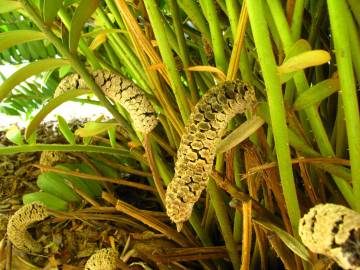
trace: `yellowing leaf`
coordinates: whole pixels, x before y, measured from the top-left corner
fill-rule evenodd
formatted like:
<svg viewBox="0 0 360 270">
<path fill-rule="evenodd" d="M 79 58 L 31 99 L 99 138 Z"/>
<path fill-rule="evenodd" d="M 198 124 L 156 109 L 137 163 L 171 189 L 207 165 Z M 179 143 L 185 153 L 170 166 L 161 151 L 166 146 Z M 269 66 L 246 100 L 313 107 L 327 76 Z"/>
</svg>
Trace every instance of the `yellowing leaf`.
<svg viewBox="0 0 360 270">
<path fill-rule="evenodd" d="M 99 46 L 105 42 L 106 42 L 107 38 L 106 34 L 100 34 L 96 36 L 91 43 L 89 47 L 92 50 L 96 50 Z"/>
<path fill-rule="evenodd" d="M 192 71 L 205 72 L 209 72 L 215 74 L 213 75 L 217 77 L 218 81 L 219 80 L 222 82 L 226 80 L 226 75 L 219 69 L 215 67 L 211 66 L 193 66 L 188 68 L 187 69 L 187 70 Z"/>
<path fill-rule="evenodd" d="M 82 137 L 89 137 L 97 135 L 108 130 L 113 127 L 117 125 L 117 123 L 107 123 L 91 122 L 93 121 L 85 123 L 85 124 L 83 128 L 80 128 L 75 131 L 75 135 Z"/>
<path fill-rule="evenodd" d="M 154 71 L 159 70 L 165 67 L 164 63 L 161 62 L 161 63 L 154 64 L 147 67 L 147 70 L 150 71 Z"/>
<path fill-rule="evenodd" d="M 289 59 L 302 53 L 311 50 L 311 46 L 308 41 L 307 41 L 303 39 L 298 39 L 291 47 L 285 57 L 284 62 L 285 62 Z"/>
<path fill-rule="evenodd" d="M 281 65 L 278 68 L 279 75 L 280 74 L 295 72 L 309 67 L 320 65 L 321 65 L 330 61 L 331 58 L 329 53 L 327 51 L 321 50 L 314 50 L 310 51 L 307 51 L 292 57 L 287 60 Z"/>
</svg>

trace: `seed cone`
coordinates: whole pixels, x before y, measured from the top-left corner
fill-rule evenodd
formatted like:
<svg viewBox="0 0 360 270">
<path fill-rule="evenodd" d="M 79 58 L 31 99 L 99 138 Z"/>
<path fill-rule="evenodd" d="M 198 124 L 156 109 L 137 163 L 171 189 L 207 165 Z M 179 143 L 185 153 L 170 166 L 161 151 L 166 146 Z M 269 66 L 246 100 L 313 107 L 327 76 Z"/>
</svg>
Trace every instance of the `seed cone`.
<svg viewBox="0 0 360 270">
<path fill-rule="evenodd" d="M 134 123 L 135 129 L 145 134 L 151 132 L 156 126 L 158 122 L 155 110 L 145 95 L 144 92 L 131 81 L 120 76 L 104 70 L 99 70 L 92 73 L 92 75 L 95 81 L 107 96 L 114 101 L 120 103 L 129 113 Z M 53 97 L 56 97 L 71 89 L 83 89 L 88 88 L 84 80 L 77 74 L 72 74 L 63 79 L 58 86 Z"/>
<path fill-rule="evenodd" d="M 85 270 L 115 270 L 116 268 L 116 260 L 118 256 L 118 253 L 114 250 L 110 248 L 106 248 L 97 251 L 90 257 L 85 266 Z"/>
<path fill-rule="evenodd" d="M 360 269 L 360 214 L 343 206 L 334 204 L 319 204 L 309 210 L 309 212 L 300 219 L 299 228 L 299 234 L 303 242 L 312 252 L 322 254 L 332 258 L 344 269 Z"/>
<path fill-rule="evenodd" d="M 33 202 L 33 203 L 25 205 L 15 212 L 13 216 L 10 217 L 7 227 L 7 233 L 8 237 L 12 244 L 22 251 L 30 253 L 39 253 L 43 250 L 41 244 L 34 240 L 30 234 L 27 230 L 29 226 L 36 222 L 41 221 L 48 217 L 48 212 L 47 214 L 46 207 L 41 203 L 37 202 Z"/>
<path fill-rule="evenodd" d="M 229 121 L 238 113 L 242 113 L 251 108 L 256 101 L 254 89 L 249 85 L 238 80 L 230 82 L 227 82 L 211 88 L 201 99 L 196 105 L 190 117 L 189 123 L 186 127 L 177 153 L 177 161 L 175 165 L 175 175 L 170 184 L 168 185 L 166 195 L 166 205 L 167 213 L 171 220 L 176 223 L 179 232 L 182 227 L 182 223 L 189 219 L 194 205 L 207 185 L 209 175 L 211 171 L 216 152 L 216 146 L 220 140 Z"/>
</svg>

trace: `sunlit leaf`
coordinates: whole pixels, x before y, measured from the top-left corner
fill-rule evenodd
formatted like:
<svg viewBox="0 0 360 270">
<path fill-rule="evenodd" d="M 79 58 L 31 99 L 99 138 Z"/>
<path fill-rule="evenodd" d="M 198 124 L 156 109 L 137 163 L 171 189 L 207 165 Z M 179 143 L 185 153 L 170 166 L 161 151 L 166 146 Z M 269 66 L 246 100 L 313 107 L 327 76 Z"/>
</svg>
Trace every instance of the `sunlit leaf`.
<svg viewBox="0 0 360 270">
<path fill-rule="evenodd" d="M 84 127 L 82 128 L 80 128 L 75 131 L 75 135 L 82 137 L 89 137 L 97 135 L 102 133 L 117 125 L 117 123 L 102 123 L 90 121 L 90 122 L 85 123 Z"/>
<path fill-rule="evenodd" d="M 16 1 L 10 1 L 2 0 L 0 6 L 0 14 L 9 12 L 14 11 L 21 8 L 22 6 L 20 2 Z"/>
<path fill-rule="evenodd" d="M 294 103 L 294 109 L 297 110 L 301 110 L 308 107 L 319 103 L 323 100 L 339 90 L 340 88 L 339 78 L 332 78 L 323 81 L 311 87 L 305 91 L 301 93 Z"/>
<path fill-rule="evenodd" d="M 0 52 L 1 52 L 13 46 L 26 42 L 45 39 L 46 35 L 41 32 L 32 30 L 14 30 L 12 31 L 0 33 Z"/>
<path fill-rule="evenodd" d="M 57 11 L 58 12 L 62 5 L 63 0 L 44 0 L 43 5 L 43 13 L 44 21 L 46 22 L 50 22 L 54 21 L 57 15 Z"/>
<path fill-rule="evenodd" d="M 281 65 L 278 68 L 279 75 L 280 74 L 289 73 L 298 71 L 309 67 L 321 65 L 330 61 L 331 57 L 329 53 L 327 51 L 321 50 L 311 50 L 313 51 L 308 51 L 304 52 L 292 57 L 287 60 Z"/>
<path fill-rule="evenodd" d="M 221 81 L 225 81 L 226 79 L 226 75 L 219 69 L 215 67 L 211 66 L 194 66 L 187 68 L 187 70 L 192 71 L 205 72 L 209 72 L 213 74 Z"/>
<path fill-rule="evenodd" d="M 58 115 L 57 114 L 57 119 L 59 124 L 59 128 L 61 132 L 64 136 L 67 141 L 71 144 L 76 144 L 75 137 L 73 133 L 68 125 L 66 121 L 62 116 Z"/>
<path fill-rule="evenodd" d="M 19 145 L 23 145 L 24 143 L 21 133 L 21 132 L 17 126 L 15 125 L 14 125 L 8 129 L 5 135 L 7 139 L 14 143 L 14 144 Z"/>
<path fill-rule="evenodd" d="M 275 233 L 284 243 L 287 247 L 300 257 L 309 262 L 311 262 L 311 257 L 309 252 L 305 246 L 299 241 L 291 235 L 284 230 L 265 220 L 253 219 L 253 223 L 254 222 L 258 224 Z"/>
<path fill-rule="evenodd" d="M 22 68 L 18 70 L 12 75 L 4 81 L 2 85 L 0 85 L 0 101 L 4 99 L 11 91 L 17 85 L 29 78 L 42 72 L 59 67 L 65 65 L 69 63 L 69 61 L 64 59 L 46 59 L 33 62 Z"/>
<path fill-rule="evenodd" d="M 71 52 L 76 52 L 77 47 L 79 42 L 82 29 L 86 21 L 90 18 L 91 14 L 95 11 L 100 1 L 101 0 L 82 0 L 79 5 L 75 11 L 75 12 L 72 19 L 71 24 L 69 36 L 69 48 Z"/>
<path fill-rule="evenodd" d="M 107 38 L 108 37 L 104 34 L 100 34 L 96 36 L 92 41 L 89 47 L 92 50 L 96 50 L 99 46 L 105 42 L 106 42 Z"/>
<path fill-rule="evenodd" d="M 47 103 L 36 115 L 29 124 L 25 132 L 25 138 L 29 138 L 31 135 L 36 129 L 41 122 L 49 113 L 62 104 L 76 97 L 93 92 L 89 89 L 75 89 L 73 90 L 69 90 L 65 92 L 65 93 L 54 98 Z"/>
</svg>

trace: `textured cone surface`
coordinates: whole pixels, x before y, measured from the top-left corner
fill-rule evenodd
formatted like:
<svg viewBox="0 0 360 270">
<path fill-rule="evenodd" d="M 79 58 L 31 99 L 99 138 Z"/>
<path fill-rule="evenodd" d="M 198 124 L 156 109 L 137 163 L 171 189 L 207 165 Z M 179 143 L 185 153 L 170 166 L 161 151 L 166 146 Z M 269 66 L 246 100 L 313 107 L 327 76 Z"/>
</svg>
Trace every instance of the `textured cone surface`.
<svg viewBox="0 0 360 270">
<path fill-rule="evenodd" d="M 7 227 L 7 233 L 8 237 L 12 244 L 22 251 L 32 253 L 39 253 L 42 251 L 42 247 L 40 243 L 36 242 L 32 237 L 27 230 L 30 225 L 36 222 L 41 221 L 48 217 L 48 212 L 47 214 L 46 207 L 41 203 L 37 202 L 33 202 L 33 203 L 25 205 L 15 212 L 13 216 L 10 217 Z"/>
<path fill-rule="evenodd" d="M 152 131 L 156 126 L 158 122 L 155 110 L 141 89 L 138 87 L 131 81 L 120 76 L 104 70 L 100 70 L 92 73 L 92 75 L 95 81 L 107 96 L 114 101 L 120 103 L 129 113 L 133 121 L 135 129 L 146 134 Z M 55 92 L 54 97 L 58 96 L 71 89 L 81 89 L 88 88 L 84 80 L 77 74 L 72 74 L 63 79 L 58 86 Z"/>
<path fill-rule="evenodd" d="M 178 231 L 183 223 L 189 219 L 194 205 L 207 185 L 209 175 L 211 171 L 216 152 L 216 146 L 220 140 L 229 121 L 234 115 L 244 112 L 252 106 L 256 101 L 254 90 L 251 86 L 237 80 L 238 81 L 227 82 L 211 88 L 201 99 L 197 104 L 191 114 L 189 123 L 186 127 L 177 153 L 177 161 L 175 165 L 175 175 L 171 182 L 168 186 L 166 194 L 166 205 L 167 213 L 171 220 L 177 224 Z"/>
<path fill-rule="evenodd" d="M 99 250 L 92 255 L 87 262 L 85 266 L 85 270 L 115 270 L 116 268 L 116 262 L 118 254 L 117 252 L 110 248 L 106 248 L 108 249 L 103 249 Z"/>
<path fill-rule="evenodd" d="M 310 209 L 308 213 L 304 215 L 299 224 L 299 234 L 304 244 L 313 252 L 322 254 L 332 258 L 344 269 L 355 269 L 360 270 L 360 214 L 352 210 L 340 205 L 330 204 L 320 204 Z"/>
<path fill-rule="evenodd" d="M 39 165 L 49 166 L 53 166 L 58 163 L 63 163 L 69 160 L 69 159 L 65 153 L 57 151 L 43 151 L 41 154 L 39 163 L 41 164 Z"/>
</svg>

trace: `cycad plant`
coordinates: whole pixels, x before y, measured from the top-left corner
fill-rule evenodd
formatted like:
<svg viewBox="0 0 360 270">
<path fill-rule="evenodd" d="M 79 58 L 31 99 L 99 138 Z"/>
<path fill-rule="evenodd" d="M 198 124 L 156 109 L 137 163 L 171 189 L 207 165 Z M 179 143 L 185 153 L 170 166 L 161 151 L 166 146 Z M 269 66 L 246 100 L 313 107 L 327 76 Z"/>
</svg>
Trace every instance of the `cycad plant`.
<svg viewBox="0 0 360 270">
<path fill-rule="evenodd" d="M 102 197 L 89 196 L 73 183 L 63 181 L 82 197 L 74 209 L 66 204 L 67 213 L 50 208 L 50 214 L 70 218 L 72 209 L 90 218 L 107 213 L 105 207 L 113 206 L 119 213 L 105 216 L 112 222 L 120 222 L 115 215 L 122 215 L 137 230 L 149 230 L 166 238 L 171 249 L 158 251 L 160 255 L 148 254 L 149 264 L 156 269 L 289 269 L 326 269 L 331 263 L 312 253 L 301 243 L 298 233 L 299 221 L 303 213 L 316 204 L 330 202 L 345 205 L 360 212 L 360 123 L 357 87 L 360 82 L 360 2 L 353 0 L 286 0 L 159 0 L 126 1 L 122 0 L 26 0 L 10 1 L 0 0 L 0 55 L 2 63 L 25 64 L 0 85 L 1 110 L 9 114 L 21 111 L 33 116 L 19 144 L 0 148 L 1 155 L 41 151 L 65 152 L 70 155 L 75 154 L 88 164 L 87 172 L 75 166 L 52 166 L 36 165 L 43 171 L 70 175 L 89 180 L 102 181 Z M 60 116 L 59 127 L 68 144 L 36 144 L 35 134 L 40 122 L 56 107 L 69 100 L 92 103 L 108 109 L 114 119 L 98 119 L 73 132 Z M 146 198 L 156 202 L 150 210 L 141 209 L 144 196 L 133 197 L 131 205 L 123 200 L 121 190 L 123 186 L 147 192 Z M 23 83 L 27 78 L 41 75 L 42 83 Z M 118 267 L 125 270 L 128 257 L 123 255 Z M 113 242 L 112 248 L 123 249 Z M 95 100 L 83 95 L 95 95 Z"/>
</svg>

